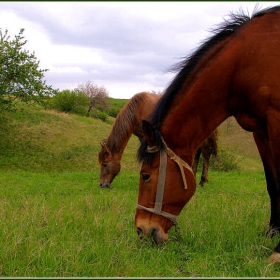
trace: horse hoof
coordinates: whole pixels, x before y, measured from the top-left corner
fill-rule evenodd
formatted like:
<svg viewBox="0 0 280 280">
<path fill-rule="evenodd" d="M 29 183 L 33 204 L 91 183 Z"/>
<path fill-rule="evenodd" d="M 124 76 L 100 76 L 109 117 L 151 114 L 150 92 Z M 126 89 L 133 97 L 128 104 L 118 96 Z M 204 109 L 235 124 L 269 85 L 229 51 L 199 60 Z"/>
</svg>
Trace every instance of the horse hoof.
<svg viewBox="0 0 280 280">
<path fill-rule="evenodd" d="M 280 264 L 280 253 L 276 252 L 273 252 L 271 256 L 269 258 L 269 262 L 272 264 Z"/>
</svg>

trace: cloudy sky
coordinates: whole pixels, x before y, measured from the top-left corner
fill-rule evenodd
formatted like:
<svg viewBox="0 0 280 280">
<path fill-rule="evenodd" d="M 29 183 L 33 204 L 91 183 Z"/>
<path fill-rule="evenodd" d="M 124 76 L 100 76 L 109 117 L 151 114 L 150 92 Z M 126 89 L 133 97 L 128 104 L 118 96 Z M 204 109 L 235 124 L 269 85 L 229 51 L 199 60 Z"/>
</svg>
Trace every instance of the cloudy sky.
<svg viewBox="0 0 280 280">
<path fill-rule="evenodd" d="M 211 35 L 209 30 L 225 20 L 230 12 L 239 12 L 240 7 L 251 16 L 257 3 L 261 9 L 279 4 L 278 2 L 145 2 L 94 2 L 0 2 L 0 28 L 8 30 L 11 37 L 19 33 L 20 28 L 24 28 L 24 37 L 28 41 L 24 48 L 30 51 L 34 51 L 42 69 L 48 69 L 45 75 L 46 83 L 56 89 L 73 89 L 80 84 L 90 81 L 99 86 L 104 86 L 108 91 L 110 97 L 128 99 L 138 92 L 143 91 L 163 91 L 171 81 L 174 74 L 167 71 L 172 66 L 199 46 L 200 42 Z"/>
</svg>

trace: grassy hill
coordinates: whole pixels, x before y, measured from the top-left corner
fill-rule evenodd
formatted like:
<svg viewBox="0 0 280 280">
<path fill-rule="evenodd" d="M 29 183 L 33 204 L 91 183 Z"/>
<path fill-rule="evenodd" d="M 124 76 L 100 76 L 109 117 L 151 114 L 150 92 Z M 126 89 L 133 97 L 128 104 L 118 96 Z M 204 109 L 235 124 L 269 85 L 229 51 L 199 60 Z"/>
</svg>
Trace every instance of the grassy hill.
<svg viewBox="0 0 280 280">
<path fill-rule="evenodd" d="M 97 160 L 97 155 L 100 150 L 100 141 L 108 136 L 111 127 L 114 120 L 110 118 L 110 123 L 105 123 L 100 120 L 52 111 L 37 107 L 22 105 L 17 111 L 12 113 L 3 113 L 0 117 L 0 170 L 18 170 L 38 172 L 67 171 L 96 171 L 100 169 Z M 124 157 L 125 161 L 134 161 L 132 151 L 128 148 Z M 132 137 L 130 142 L 136 144 L 136 138 Z M 134 163 L 129 163 L 129 166 L 134 166 Z"/>
<path fill-rule="evenodd" d="M 0 170 L 19 170 L 36 172 L 73 171 L 94 171 L 98 172 L 99 168 L 97 160 L 97 155 L 100 150 L 100 141 L 108 136 L 114 120 L 112 117 L 106 122 L 97 119 L 71 114 L 59 113 L 52 110 L 44 110 L 42 107 L 34 106 L 21 105 L 17 111 L 12 113 L 3 113 L 0 117 Z M 238 126 L 234 119 L 230 118 L 221 125 L 220 133 L 219 146 L 229 151 L 237 156 L 241 167 L 246 170 L 260 170 L 262 167 L 260 159 L 251 133 L 246 132 Z M 138 139 L 134 136 L 132 136 L 124 153 L 122 163 L 122 171 L 139 172 L 139 166 L 135 158 L 138 145 Z M 125 103 L 124 100 L 115 101 L 118 107 Z"/>
</svg>

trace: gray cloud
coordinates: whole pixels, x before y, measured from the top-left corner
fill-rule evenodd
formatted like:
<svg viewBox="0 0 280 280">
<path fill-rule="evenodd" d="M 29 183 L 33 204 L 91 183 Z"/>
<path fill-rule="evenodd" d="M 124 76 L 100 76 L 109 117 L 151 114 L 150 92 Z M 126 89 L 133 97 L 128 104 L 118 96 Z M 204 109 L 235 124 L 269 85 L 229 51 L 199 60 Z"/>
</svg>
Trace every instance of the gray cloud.
<svg viewBox="0 0 280 280">
<path fill-rule="evenodd" d="M 76 72 L 58 72 L 50 71 L 46 73 L 47 83 L 63 89 L 63 85 L 74 87 L 78 84 L 88 80 L 101 82 L 105 87 L 111 83 L 125 85 L 125 83 L 142 85 L 148 85 L 153 89 L 163 89 L 167 84 L 171 76 L 164 73 L 175 63 L 178 62 L 180 57 L 187 55 L 198 46 L 199 42 L 207 36 L 206 30 L 223 21 L 223 17 L 232 11 L 238 11 L 239 7 L 248 7 L 252 12 L 255 2 L 144 2 L 136 4 L 128 2 L 0 2 L 0 10 L 13 12 L 19 17 L 35 25 L 40 26 L 44 34 L 53 46 L 68 46 L 77 47 L 78 49 L 69 54 L 69 59 L 62 61 L 50 61 L 54 68 L 69 67 L 75 67 L 81 70 Z M 82 54 L 81 47 L 94 51 L 102 57 L 103 63 L 96 61 L 73 61 L 72 57 L 78 57 Z M 40 61 L 50 59 L 47 57 L 40 57 Z M 269 6 L 269 2 L 264 2 L 263 6 Z M 118 92 L 112 95 L 118 96 Z"/>
</svg>

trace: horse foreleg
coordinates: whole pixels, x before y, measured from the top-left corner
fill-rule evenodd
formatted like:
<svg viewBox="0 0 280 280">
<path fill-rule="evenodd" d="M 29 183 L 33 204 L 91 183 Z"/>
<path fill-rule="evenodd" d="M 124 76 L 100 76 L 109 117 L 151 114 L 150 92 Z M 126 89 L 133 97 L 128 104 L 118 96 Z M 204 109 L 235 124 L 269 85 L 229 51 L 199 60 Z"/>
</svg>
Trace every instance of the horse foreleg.
<svg viewBox="0 0 280 280">
<path fill-rule="evenodd" d="M 280 229 L 280 146 L 279 148 L 280 138 L 279 130 L 280 124 L 280 118 L 277 118 L 277 116 L 269 116 L 267 124 L 268 124 L 267 128 L 268 134 L 264 135 L 254 134 L 254 138 L 257 145 L 263 162 L 268 192 L 270 197 L 271 207 L 270 227 L 268 233 L 273 237 Z M 275 248 L 273 254 L 269 257 L 270 261 L 280 263 L 280 241 Z"/>
<path fill-rule="evenodd" d="M 269 235 L 273 236 L 279 231 L 280 227 L 279 210 L 278 206 L 279 196 L 279 192 L 277 186 L 276 175 L 274 171 L 274 165 L 272 155 L 268 138 L 266 136 L 253 133 L 254 139 L 258 148 L 263 164 L 266 181 L 267 186 L 267 190 L 270 198 L 270 206 L 271 214 L 268 233 Z"/>
</svg>

